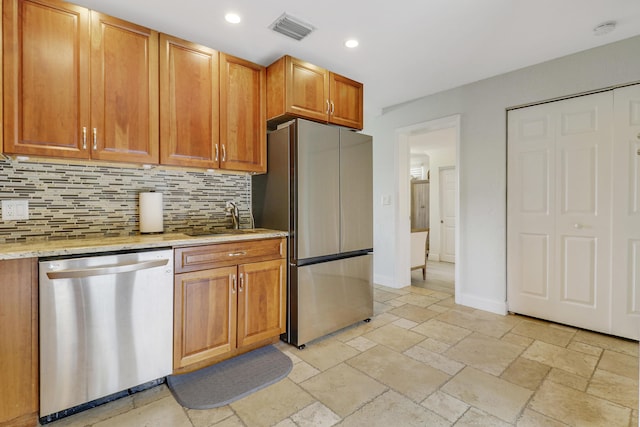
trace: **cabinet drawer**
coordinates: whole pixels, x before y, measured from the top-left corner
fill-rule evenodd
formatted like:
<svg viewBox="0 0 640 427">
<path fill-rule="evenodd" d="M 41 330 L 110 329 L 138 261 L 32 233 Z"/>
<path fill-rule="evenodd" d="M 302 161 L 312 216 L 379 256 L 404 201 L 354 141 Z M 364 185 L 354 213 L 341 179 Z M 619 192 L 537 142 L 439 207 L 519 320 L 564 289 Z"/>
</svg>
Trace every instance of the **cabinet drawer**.
<svg viewBox="0 0 640 427">
<path fill-rule="evenodd" d="M 266 239 L 250 241 L 242 241 L 190 247 L 175 248 L 175 273 L 180 273 L 227 266 L 272 259 L 284 258 L 286 253 L 285 238 L 277 238 L 275 239 Z"/>
</svg>

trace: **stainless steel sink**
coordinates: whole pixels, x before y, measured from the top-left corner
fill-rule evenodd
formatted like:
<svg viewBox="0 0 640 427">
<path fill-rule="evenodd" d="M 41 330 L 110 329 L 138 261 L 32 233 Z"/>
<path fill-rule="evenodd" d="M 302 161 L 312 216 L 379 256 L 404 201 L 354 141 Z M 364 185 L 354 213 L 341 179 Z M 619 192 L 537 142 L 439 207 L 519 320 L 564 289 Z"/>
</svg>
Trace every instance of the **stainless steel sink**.
<svg viewBox="0 0 640 427">
<path fill-rule="evenodd" d="M 265 231 L 262 229 L 195 229 L 184 232 L 184 234 L 194 237 L 198 236 L 200 237 L 204 236 L 223 235 L 233 235 L 254 234 L 261 233 Z"/>
</svg>

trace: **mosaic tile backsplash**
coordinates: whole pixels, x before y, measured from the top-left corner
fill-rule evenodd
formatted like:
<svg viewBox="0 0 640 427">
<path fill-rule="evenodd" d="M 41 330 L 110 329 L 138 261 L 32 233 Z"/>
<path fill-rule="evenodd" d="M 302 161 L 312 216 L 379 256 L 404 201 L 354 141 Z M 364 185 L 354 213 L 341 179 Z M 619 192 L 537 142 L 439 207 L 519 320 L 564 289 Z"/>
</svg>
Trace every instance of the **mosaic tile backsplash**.
<svg viewBox="0 0 640 427">
<path fill-rule="evenodd" d="M 132 235 L 139 233 L 138 193 L 148 191 L 163 192 L 164 232 L 178 232 L 193 228 L 230 227 L 231 219 L 224 211 L 227 200 L 236 202 L 240 212 L 240 227 L 249 227 L 251 223 L 251 176 L 243 174 L 239 175 L 156 168 L 146 170 L 98 164 L 84 165 L 0 160 L 0 200 L 27 199 L 29 204 L 29 220 L 19 221 L 0 221 L 0 244 L 22 241 Z"/>
</svg>

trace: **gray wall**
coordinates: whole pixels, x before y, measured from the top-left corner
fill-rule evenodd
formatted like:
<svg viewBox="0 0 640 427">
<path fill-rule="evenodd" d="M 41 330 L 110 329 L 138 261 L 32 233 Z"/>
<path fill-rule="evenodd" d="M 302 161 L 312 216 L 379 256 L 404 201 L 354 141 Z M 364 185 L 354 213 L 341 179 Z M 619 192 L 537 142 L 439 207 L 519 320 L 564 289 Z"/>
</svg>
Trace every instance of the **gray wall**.
<svg viewBox="0 0 640 427">
<path fill-rule="evenodd" d="M 384 206 L 379 202 L 383 194 L 398 195 L 398 169 L 396 129 L 456 114 L 461 114 L 460 150 L 458 154 L 460 203 L 460 247 L 456 249 L 459 258 L 456 300 L 460 303 L 497 312 L 505 312 L 506 295 L 506 108 L 591 91 L 617 85 L 640 81 L 640 37 L 635 37 L 477 82 L 386 109 L 380 116 L 366 117 L 365 132 L 374 136 L 374 214 L 376 227 L 374 231 L 374 279 L 379 283 L 399 287 L 409 285 L 401 282 L 405 276 L 397 268 L 396 254 L 409 249 L 398 247 L 398 236 L 393 226 L 404 213 L 403 207 L 397 205 L 397 196 L 391 206 Z"/>
</svg>

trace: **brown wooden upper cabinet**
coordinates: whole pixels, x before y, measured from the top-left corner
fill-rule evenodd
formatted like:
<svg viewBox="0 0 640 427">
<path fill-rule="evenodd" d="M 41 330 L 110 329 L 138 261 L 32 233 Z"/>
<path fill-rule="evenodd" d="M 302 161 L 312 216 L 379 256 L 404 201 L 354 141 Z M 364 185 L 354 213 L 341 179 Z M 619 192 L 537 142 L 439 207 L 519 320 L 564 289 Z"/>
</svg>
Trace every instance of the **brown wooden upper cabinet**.
<svg viewBox="0 0 640 427">
<path fill-rule="evenodd" d="M 267 67 L 267 115 L 270 125 L 278 124 L 296 117 L 300 117 L 322 122 L 334 124 L 357 129 L 363 129 L 363 85 L 357 82 L 312 64 L 286 55 Z"/>
<path fill-rule="evenodd" d="M 266 71 L 264 67 L 181 39 L 161 34 L 160 39 L 161 164 L 213 168 L 252 172 L 266 172 Z"/>
<path fill-rule="evenodd" d="M 217 168 L 222 154 L 219 142 L 219 54 L 216 50 L 161 33 L 160 38 L 160 114 L 161 118 L 160 145 L 160 164 L 209 168 Z"/>
<path fill-rule="evenodd" d="M 34 155 L 129 162 L 158 163 L 158 32 L 69 3 L 53 0 L 3 0 L 4 108 L 4 153 Z"/>
<path fill-rule="evenodd" d="M 220 136 L 223 150 L 220 162 L 220 168 L 261 173 L 266 172 L 266 68 L 242 59 L 222 53 L 220 53 Z"/>
</svg>

